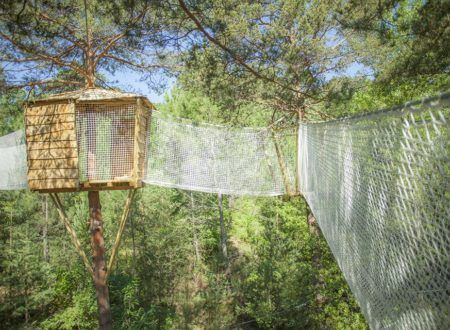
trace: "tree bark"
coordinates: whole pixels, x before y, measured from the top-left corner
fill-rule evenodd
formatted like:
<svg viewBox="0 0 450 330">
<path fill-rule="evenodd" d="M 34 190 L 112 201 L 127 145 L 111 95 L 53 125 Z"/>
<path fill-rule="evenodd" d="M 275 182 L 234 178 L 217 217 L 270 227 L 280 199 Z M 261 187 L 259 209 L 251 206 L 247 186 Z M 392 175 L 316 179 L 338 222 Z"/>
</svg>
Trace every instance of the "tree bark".
<svg viewBox="0 0 450 330">
<path fill-rule="evenodd" d="M 218 195 L 219 219 L 220 221 L 220 243 L 221 247 L 222 255 L 226 263 L 228 261 L 227 244 L 227 235 L 225 226 L 224 222 L 223 207 L 222 195 L 220 192 Z"/>
<path fill-rule="evenodd" d="M 49 255 L 48 236 L 48 219 L 49 221 L 48 212 L 48 194 L 44 196 L 43 206 L 44 216 L 45 216 L 43 230 L 42 234 L 43 242 L 43 251 L 44 259 L 47 263 L 49 260 Z"/>
<path fill-rule="evenodd" d="M 320 273 L 322 266 L 322 253 L 319 240 L 321 239 L 321 233 L 314 215 L 308 206 L 306 208 L 307 220 L 311 236 L 314 241 L 315 246 L 313 250 L 312 259 L 312 263 L 314 270 L 315 275 L 313 285 L 316 295 L 316 303 L 318 307 L 322 306 L 326 302 L 326 297 L 321 294 L 321 292 L 325 285 L 323 277 Z"/>
<path fill-rule="evenodd" d="M 99 329 L 112 329 L 112 319 L 109 298 L 109 293 L 106 281 L 106 271 L 105 250 L 103 232 L 103 225 L 99 192 L 97 191 L 89 191 L 88 193 L 90 217 L 90 227 L 92 252 L 94 267 L 94 282 L 96 293 L 99 317 Z"/>
<path fill-rule="evenodd" d="M 197 228 L 194 213 L 194 199 L 193 194 L 194 193 L 190 192 L 190 198 L 191 218 L 191 222 L 193 234 L 193 242 L 195 254 L 195 263 L 194 268 L 199 264 L 200 260 L 200 253 L 198 237 L 197 232 Z"/>
</svg>

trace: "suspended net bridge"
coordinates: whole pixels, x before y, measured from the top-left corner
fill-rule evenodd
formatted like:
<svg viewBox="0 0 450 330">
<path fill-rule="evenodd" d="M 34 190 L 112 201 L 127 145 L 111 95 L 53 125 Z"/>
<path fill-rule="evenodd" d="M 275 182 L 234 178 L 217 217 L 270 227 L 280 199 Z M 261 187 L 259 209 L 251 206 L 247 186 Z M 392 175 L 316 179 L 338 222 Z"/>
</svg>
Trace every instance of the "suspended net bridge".
<svg viewBox="0 0 450 330">
<path fill-rule="evenodd" d="M 145 169 L 142 181 L 146 184 L 204 192 L 235 195 L 272 196 L 301 193 L 307 201 L 338 263 L 371 328 L 429 328 L 444 329 L 450 325 L 450 223 L 449 110 L 450 94 L 446 93 L 439 96 L 368 114 L 326 122 L 300 123 L 298 129 L 276 132 L 266 128 L 232 128 L 191 122 L 167 117 L 154 110 L 148 129 Z M 119 122 L 105 112 L 94 119 L 86 112 L 76 118 L 78 139 L 79 177 L 88 177 L 94 173 L 97 179 L 110 180 L 123 175 L 128 165 L 114 162 L 118 154 L 126 157 L 128 150 L 125 141 L 127 136 L 123 126 L 133 109 L 125 109 L 120 111 L 123 119 Z M 17 131 L 0 138 L 0 190 L 27 189 L 27 150 L 24 131 Z M 97 126 L 96 138 L 83 138 L 82 130 L 92 124 L 93 119 Z"/>
</svg>

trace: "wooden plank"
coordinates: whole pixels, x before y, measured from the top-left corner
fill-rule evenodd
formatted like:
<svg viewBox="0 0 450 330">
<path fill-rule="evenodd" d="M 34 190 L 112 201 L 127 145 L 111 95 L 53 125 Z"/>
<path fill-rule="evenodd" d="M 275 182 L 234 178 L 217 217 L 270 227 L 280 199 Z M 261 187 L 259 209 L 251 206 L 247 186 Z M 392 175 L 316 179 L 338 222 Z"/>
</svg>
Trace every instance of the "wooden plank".
<svg viewBox="0 0 450 330">
<path fill-rule="evenodd" d="M 77 149 L 73 148 L 64 148 L 59 149 L 51 149 L 33 150 L 29 150 L 28 153 L 28 159 L 32 160 L 41 159 L 57 159 L 72 158 L 76 158 L 78 155 Z"/>
<path fill-rule="evenodd" d="M 142 153 L 144 145 L 141 140 L 141 136 L 143 132 L 146 128 L 146 121 L 139 120 L 145 110 L 144 106 L 143 106 L 141 98 L 137 98 L 137 103 L 135 115 L 135 127 L 134 144 L 133 167 L 133 180 L 137 180 L 141 179 L 142 169 L 142 165 L 139 158 L 140 153 Z"/>
<path fill-rule="evenodd" d="M 114 106 L 131 105 L 135 105 L 136 103 L 136 97 L 126 97 L 124 98 L 107 99 L 89 100 L 77 100 L 76 104 L 79 104 L 84 106 L 87 105 L 92 104 L 96 106 L 93 108 L 97 108 L 100 105 L 106 104 L 109 107 Z M 95 110 L 97 109 L 92 109 Z"/>
<path fill-rule="evenodd" d="M 66 141 L 49 141 L 37 142 L 37 141 L 29 143 L 27 147 L 28 150 L 36 150 L 49 149 L 70 148 L 77 148 L 77 141 L 73 140 L 68 140 Z"/>
<path fill-rule="evenodd" d="M 26 129 L 26 136 L 42 135 L 42 134 L 54 132 L 58 132 L 66 130 L 74 130 L 75 128 L 75 123 L 73 122 L 67 122 L 63 123 L 55 123 L 44 125 L 39 125 L 27 126 Z"/>
<path fill-rule="evenodd" d="M 40 190 L 55 189 L 72 188 L 76 189 L 79 185 L 79 183 L 78 179 L 49 179 L 47 180 L 28 180 L 28 183 L 30 190 Z"/>
<path fill-rule="evenodd" d="M 79 175 L 78 173 L 78 169 L 30 169 L 28 172 L 28 179 L 31 180 L 37 180 L 58 179 L 77 179 Z"/>
<path fill-rule="evenodd" d="M 74 112 L 74 108 L 72 104 L 48 104 L 50 105 L 35 106 L 31 106 L 26 109 L 26 116 L 45 116 L 59 114 L 73 114 Z"/>
<path fill-rule="evenodd" d="M 55 132 L 46 133 L 39 135 L 35 135 L 26 137 L 28 143 L 29 142 L 38 142 L 55 141 L 59 141 L 76 140 L 76 137 L 75 130 L 63 130 L 65 131 Z"/>
<path fill-rule="evenodd" d="M 71 113 L 67 114 L 55 114 L 44 116 L 26 116 L 25 121 L 26 125 L 42 125 L 58 123 L 73 122 L 75 122 L 75 115 L 74 113 Z"/>
<path fill-rule="evenodd" d="M 28 161 L 28 165 L 29 169 L 42 169 L 46 168 L 50 169 L 61 168 L 70 168 L 74 169 L 78 168 L 78 158 L 74 157 L 76 158 L 72 158 L 50 159 L 31 159 Z"/>
</svg>

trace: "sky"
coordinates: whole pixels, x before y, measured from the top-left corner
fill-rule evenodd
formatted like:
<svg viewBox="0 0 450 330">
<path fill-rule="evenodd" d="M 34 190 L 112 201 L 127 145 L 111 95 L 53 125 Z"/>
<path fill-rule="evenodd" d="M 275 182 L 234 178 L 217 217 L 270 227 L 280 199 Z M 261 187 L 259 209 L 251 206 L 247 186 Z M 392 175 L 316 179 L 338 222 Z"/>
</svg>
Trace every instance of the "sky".
<svg viewBox="0 0 450 330">
<path fill-rule="evenodd" d="M 133 92 L 145 96 L 153 103 L 162 103 L 166 94 L 169 94 L 176 82 L 175 78 L 168 77 L 160 74 L 155 75 L 156 80 L 163 80 L 167 82 L 164 87 L 157 91 L 153 88 L 149 87 L 146 81 L 142 81 L 142 73 L 125 69 L 117 71 L 115 74 L 106 74 L 108 81 L 114 82 L 114 86 L 119 88 L 127 92 Z M 358 75 L 370 75 L 370 71 L 368 67 L 360 63 L 353 63 L 343 72 L 338 74 L 336 73 L 328 73 L 325 79 L 329 80 L 338 76 L 345 76 L 354 77 Z"/>
<path fill-rule="evenodd" d="M 164 101 L 165 94 L 169 94 L 176 81 L 176 79 L 165 76 L 161 74 L 156 74 L 155 77 L 156 80 L 161 80 L 166 82 L 165 86 L 158 91 L 149 87 L 146 81 L 141 81 L 142 77 L 142 73 L 137 72 L 130 70 L 120 70 L 113 74 L 106 74 L 108 81 L 114 82 L 114 86 L 119 88 L 127 92 L 133 92 L 145 96 L 153 103 L 160 103 Z"/>
</svg>

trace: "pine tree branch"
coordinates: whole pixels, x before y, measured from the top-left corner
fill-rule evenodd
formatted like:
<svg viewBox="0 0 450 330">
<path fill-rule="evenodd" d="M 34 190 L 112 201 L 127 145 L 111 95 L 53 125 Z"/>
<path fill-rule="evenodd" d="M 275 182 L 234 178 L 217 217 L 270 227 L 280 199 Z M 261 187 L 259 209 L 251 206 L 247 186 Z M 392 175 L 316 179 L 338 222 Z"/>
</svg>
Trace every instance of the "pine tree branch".
<svg viewBox="0 0 450 330">
<path fill-rule="evenodd" d="M 182 9 L 186 14 L 193 22 L 197 27 L 200 32 L 212 43 L 230 55 L 235 61 L 237 63 L 243 67 L 257 78 L 273 83 L 278 86 L 291 91 L 298 94 L 312 98 L 312 96 L 305 93 L 290 86 L 284 84 L 273 78 L 264 75 L 254 69 L 249 65 L 238 55 L 229 48 L 222 43 L 208 32 L 202 24 L 192 12 L 188 8 L 186 4 L 183 0 L 178 0 L 179 4 Z"/>
<path fill-rule="evenodd" d="M 61 59 L 61 56 L 68 54 L 67 49 L 59 55 L 51 55 L 45 52 L 40 48 L 38 52 L 21 43 L 16 40 L 12 37 L 0 31 L 0 37 L 7 41 L 15 47 L 24 53 L 32 55 L 37 61 L 41 61 L 48 62 L 58 65 L 60 67 L 66 67 L 70 68 L 82 76 L 86 76 L 86 72 L 79 66 L 72 63 L 67 62 Z M 75 49 L 73 47 L 71 50 Z"/>
</svg>

